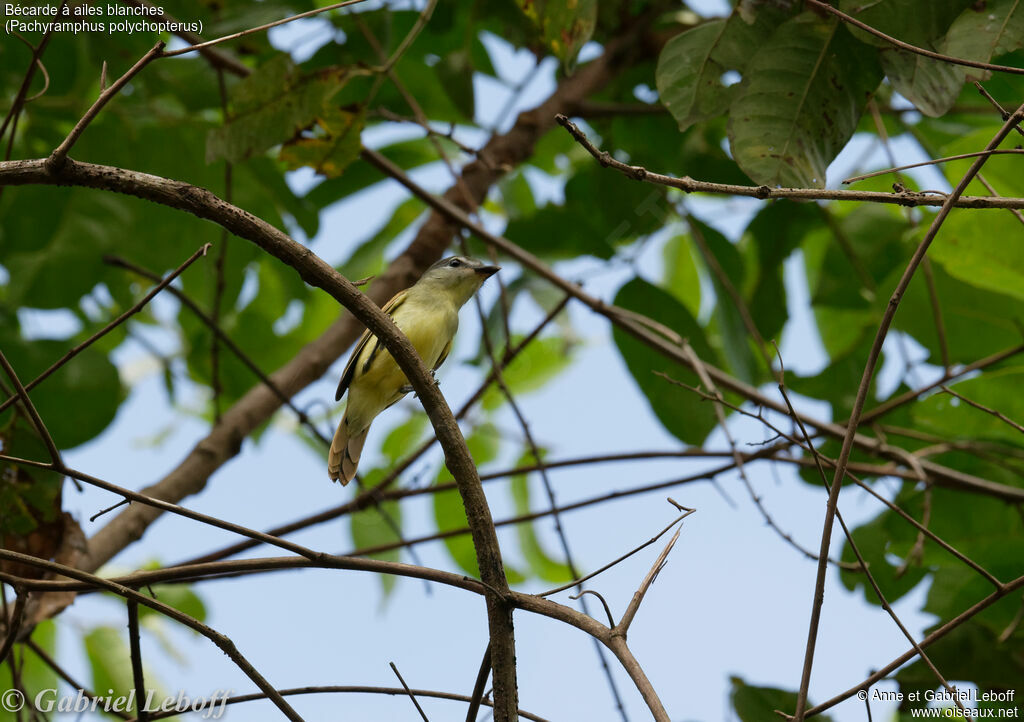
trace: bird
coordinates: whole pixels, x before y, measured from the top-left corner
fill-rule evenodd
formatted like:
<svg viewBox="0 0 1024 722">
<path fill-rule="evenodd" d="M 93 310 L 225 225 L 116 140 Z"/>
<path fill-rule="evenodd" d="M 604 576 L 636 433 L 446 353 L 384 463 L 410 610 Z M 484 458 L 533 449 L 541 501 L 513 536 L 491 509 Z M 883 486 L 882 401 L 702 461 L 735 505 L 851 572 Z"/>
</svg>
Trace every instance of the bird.
<svg viewBox="0 0 1024 722">
<path fill-rule="evenodd" d="M 465 256 L 452 256 L 440 260 L 431 266 L 414 285 L 396 294 L 381 308 L 408 338 L 427 367 L 435 373 L 449 354 L 459 322 L 459 310 L 500 267 Z M 409 381 L 379 339 L 366 329 L 352 353 L 338 385 L 335 400 L 340 400 L 347 390 L 348 399 L 344 414 L 334 435 L 329 452 L 328 473 L 332 481 L 340 481 L 343 486 L 354 478 L 370 425 L 379 414 L 412 391 Z"/>
</svg>

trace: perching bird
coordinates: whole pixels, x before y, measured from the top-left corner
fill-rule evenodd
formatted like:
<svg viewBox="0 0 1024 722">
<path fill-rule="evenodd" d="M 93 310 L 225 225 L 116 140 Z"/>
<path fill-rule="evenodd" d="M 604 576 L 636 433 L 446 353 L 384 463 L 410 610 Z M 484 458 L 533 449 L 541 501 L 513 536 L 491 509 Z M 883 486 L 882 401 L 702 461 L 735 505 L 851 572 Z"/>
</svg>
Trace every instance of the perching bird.
<svg viewBox="0 0 1024 722">
<path fill-rule="evenodd" d="M 436 371 L 448 356 L 458 325 L 459 310 L 477 291 L 486 279 L 498 271 L 499 267 L 485 264 L 475 259 L 457 256 L 442 259 L 429 268 L 415 285 L 398 293 L 382 308 L 409 339 L 427 367 Z M 411 389 L 407 378 L 381 342 L 367 330 L 363 334 L 353 352 L 340 381 L 336 395 L 338 401 L 348 389 L 347 407 L 335 434 L 329 452 L 328 470 L 330 478 L 346 484 L 354 478 L 370 424 L 378 414 L 404 397 Z"/>
</svg>

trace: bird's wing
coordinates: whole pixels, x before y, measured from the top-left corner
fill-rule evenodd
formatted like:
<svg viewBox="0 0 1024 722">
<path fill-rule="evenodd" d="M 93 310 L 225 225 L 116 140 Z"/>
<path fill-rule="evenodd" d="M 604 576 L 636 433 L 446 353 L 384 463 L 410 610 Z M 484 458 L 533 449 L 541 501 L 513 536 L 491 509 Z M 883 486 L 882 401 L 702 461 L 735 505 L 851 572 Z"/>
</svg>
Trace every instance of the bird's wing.
<svg viewBox="0 0 1024 722">
<path fill-rule="evenodd" d="M 444 362 L 448 356 L 450 352 L 452 344 L 452 340 L 449 341 L 444 348 L 441 353 L 437 361 L 433 367 L 433 371 L 436 371 Z"/>
<path fill-rule="evenodd" d="M 357 362 L 368 342 L 371 337 L 375 338 L 367 328 L 363 333 L 350 357 L 339 383 L 336 393 L 336 401 L 341 399 L 353 380 L 356 372 Z M 382 311 L 393 318 L 395 312 L 407 298 L 408 288 L 394 295 L 382 308 Z M 382 347 L 378 338 L 375 347 L 364 365 L 368 366 Z"/>
</svg>

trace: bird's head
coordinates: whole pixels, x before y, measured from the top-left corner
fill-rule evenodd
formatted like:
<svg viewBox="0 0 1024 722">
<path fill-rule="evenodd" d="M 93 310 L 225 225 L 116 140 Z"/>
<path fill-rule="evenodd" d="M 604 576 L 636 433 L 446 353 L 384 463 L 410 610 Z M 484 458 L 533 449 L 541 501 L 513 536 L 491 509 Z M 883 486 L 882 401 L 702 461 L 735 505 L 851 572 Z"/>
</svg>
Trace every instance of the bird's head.
<svg viewBox="0 0 1024 722">
<path fill-rule="evenodd" d="M 439 260 L 425 272 L 419 283 L 429 285 L 438 292 L 446 293 L 459 308 L 470 299 L 482 285 L 485 280 L 498 271 L 500 267 L 486 264 L 476 259 L 463 256 L 454 256 Z"/>
</svg>

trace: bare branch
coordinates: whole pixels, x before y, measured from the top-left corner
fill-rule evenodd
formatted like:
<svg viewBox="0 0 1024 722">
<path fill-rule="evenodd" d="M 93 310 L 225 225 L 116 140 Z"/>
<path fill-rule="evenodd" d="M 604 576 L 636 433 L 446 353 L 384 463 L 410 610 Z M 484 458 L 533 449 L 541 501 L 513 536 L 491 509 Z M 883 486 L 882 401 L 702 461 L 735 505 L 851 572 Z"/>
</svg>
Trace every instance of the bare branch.
<svg viewBox="0 0 1024 722">
<path fill-rule="evenodd" d="M 630 165 L 617 160 L 610 153 L 597 149 L 580 129 L 565 116 L 560 114 L 556 120 L 604 167 L 610 167 L 635 180 L 679 189 L 687 193 L 704 193 L 750 197 L 766 200 L 775 199 L 854 201 L 893 204 L 909 207 L 924 206 L 942 206 L 946 200 L 945 195 L 934 192 L 918 192 L 904 191 L 893 193 L 825 189 L 774 188 L 767 186 L 749 186 L 698 181 L 687 176 L 677 177 L 655 173 L 643 167 Z M 1024 198 L 995 198 L 983 196 L 958 196 L 952 207 L 959 208 L 1024 208 Z"/>
<path fill-rule="evenodd" d="M 613 631 L 625 639 L 629 628 L 648 590 L 664 566 L 668 556 L 678 539 L 683 527 L 679 527 L 664 548 L 653 564 L 629 603 L 620 620 Z"/>
<path fill-rule="evenodd" d="M 414 705 L 421 718 L 425 722 L 430 722 L 427 716 L 418 702 L 414 693 L 408 686 L 394 663 L 395 662 L 389 662 L 390 667 L 398 679 Z"/>
</svg>

